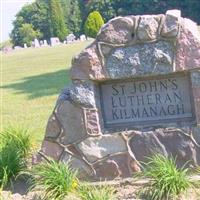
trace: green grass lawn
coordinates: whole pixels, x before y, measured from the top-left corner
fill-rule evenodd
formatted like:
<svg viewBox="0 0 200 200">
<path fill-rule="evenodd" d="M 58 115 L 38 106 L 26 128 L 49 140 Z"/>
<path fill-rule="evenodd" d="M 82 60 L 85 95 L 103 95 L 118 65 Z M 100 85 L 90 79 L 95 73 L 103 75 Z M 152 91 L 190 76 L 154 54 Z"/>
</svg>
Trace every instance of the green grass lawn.
<svg viewBox="0 0 200 200">
<path fill-rule="evenodd" d="M 0 94 L 2 94 L 0 130 L 10 125 L 18 125 L 27 127 L 32 130 L 37 142 L 40 142 L 43 138 L 47 121 L 54 107 L 57 98 L 60 92 L 66 85 L 70 84 L 69 74 L 69 70 L 72 57 L 77 54 L 83 49 L 91 43 L 91 41 L 84 42 L 79 42 L 72 44 L 57 46 L 53 48 L 49 47 L 34 49 L 25 49 L 2 54 L 2 85 L 0 88 Z"/>
</svg>

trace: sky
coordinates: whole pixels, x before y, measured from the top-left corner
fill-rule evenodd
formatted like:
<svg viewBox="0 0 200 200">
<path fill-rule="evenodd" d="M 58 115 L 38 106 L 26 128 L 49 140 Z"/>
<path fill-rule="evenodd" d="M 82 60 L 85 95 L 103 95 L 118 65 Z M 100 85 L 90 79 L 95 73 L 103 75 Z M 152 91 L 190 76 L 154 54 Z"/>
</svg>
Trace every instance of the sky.
<svg viewBox="0 0 200 200">
<path fill-rule="evenodd" d="M 0 19 L 1 28 L 0 32 L 1 34 L 0 42 L 4 41 L 9 39 L 9 34 L 11 31 L 13 27 L 12 25 L 12 21 L 14 21 L 15 17 L 15 16 L 20 9 L 26 4 L 33 2 L 35 0 L 0 0 L 1 4 L 0 9 L 0 15 L 1 21 Z"/>
</svg>

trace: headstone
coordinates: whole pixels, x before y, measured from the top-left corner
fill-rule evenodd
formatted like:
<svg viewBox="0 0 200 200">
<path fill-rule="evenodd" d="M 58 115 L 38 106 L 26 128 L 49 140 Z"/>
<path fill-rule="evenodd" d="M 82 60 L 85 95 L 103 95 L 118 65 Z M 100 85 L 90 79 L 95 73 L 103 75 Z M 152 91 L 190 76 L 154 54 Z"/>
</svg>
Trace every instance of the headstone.
<svg viewBox="0 0 200 200">
<path fill-rule="evenodd" d="M 55 46 L 60 44 L 60 41 L 58 37 L 51 37 L 50 40 L 51 46 Z"/>
<path fill-rule="evenodd" d="M 24 44 L 24 48 L 27 48 L 27 44 L 25 42 Z"/>
<path fill-rule="evenodd" d="M 1 51 L 4 53 L 8 53 L 14 50 L 13 49 L 11 46 L 6 46 L 1 49 L 0 50 Z"/>
<path fill-rule="evenodd" d="M 83 34 L 81 35 L 80 36 L 80 41 L 85 41 L 86 40 L 86 36 Z"/>
<path fill-rule="evenodd" d="M 21 50 L 23 48 L 20 46 L 14 46 L 14 50 Z"/>
<path fill-rule="evenodd" d="M 44 40 L 43 43 L 44 46 L 48 46 L 47 40 Z"/>
<path fill-rule="evenodd" d="M 74 34 L 69 34 L 66 38 L 66 43 L 70 43 L 74 41 L 75 41 L 76 38 Z"/>
<path fill-rule="evenodd" d="M 176 158 L 176 163 L 181 168 L 187 161 L 187 166 L 200 166 L 200 36 L 196 24 L 190 20 L 181 17 L 179 11 L 167 11 L 166 15 L 149 15 L 118 17 L 111 20 L 103 26 L 94 42 L 72 60 L 71 74 L 72 84 L 62 91 L 58 99 L 54 110 L 48 121 L 45 138 L 39 153 L 33 162 L 38 162 L 48 155 L 58 161 L 70 164 L 73 168 L 78 169 L 82 178 L 89 177 L 95 180 L 112 179 L 120 177 L 131 177 L 134 172 L 139 171 L 142 163 L 148 157 L 158 153 Z"/>
<path fill-rule="evenodd" d="M 40 47 L 40 43 L 39 43 L 38 39 L 34 39 L 34 47 L 36 48 Z"/>
</svg>

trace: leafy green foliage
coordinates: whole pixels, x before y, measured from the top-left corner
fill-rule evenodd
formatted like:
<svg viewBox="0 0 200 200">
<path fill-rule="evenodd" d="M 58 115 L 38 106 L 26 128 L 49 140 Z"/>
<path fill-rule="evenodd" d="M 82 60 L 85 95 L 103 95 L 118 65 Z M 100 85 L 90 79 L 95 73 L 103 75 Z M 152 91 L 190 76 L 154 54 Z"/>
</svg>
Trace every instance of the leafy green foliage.
<svg viewBox="0 0 200 200">
<path fill-rule="evenodd" d="M 63 163 L 58 163 L 52 160 L 48 161 L 50 162 L 44 162 L 34 167 L 31 173 L 33 177 L 32 186 L 32 190 L 39 188 L 44 192 L 42 199 L 60 200 L 64 198 L 64 196 L 68 194 L 70 192 L 74 191 L 78 185 L 78 181 L 77 176 L 76 178 L 77 172 L 75 171 L 70 169 L 69 166 Z"/>
<path fill-rule="evenodd" d="M 0 181 L 0 195 L 1 197 L 1 193 L 6 185 L 7 185 L 8 181 L 7 171 L 5 170 L 8 168 L 4 168 L 2 169 L 3 173 L 3 176 L 1 180 Z"/>
<path fill-rule="evenodd" d="M 29 154 L 31 150 L 31 141 L 30 136 L 27 129 L 13 127 L 9 127 L 2 132 L 0 134 L 0 186 L 4 186 L 10 181 L 18 175 L 21 171 L 25 169 L 27 162 L 27 157 Z"/>
<path fill-rule="evenodd" d="M 67 25 L 68 31 L 68 32 L 73 33 L 76 35 L 79 35 L 81 31 L 83 22 L 82 18 L 81 5 L 79 1 L 80 0 L 61 0 L 61 5 L 62 7 L 65 20 L 65 24 Z"/>
<path fill-rule="evenodd" d="M 82 27 L 83 22 L 81 8 L 84 4 L 79 0 L 59 0 L 61 1 L 53 0 L 37 0 L 32 3 L 24 6 L 23 6 L 21 10 L 17 13 L 16 18 L 13 23 L 14 27 L 10 35 L 13 41 L 14 45 L 19 45 L 23 46 L 22 41 L 23 38 L 19 35 L 19 29 L 23 24 L 27 23 L 33 25 L 33 29 L 41 33 L 39 39 L 45 39 L 49 41 L 50 37 L 57 36 L 63 40 L 67 33 L 71 33 L 80 34 Z"/>
<path fill-rule="evenodd" d="M 31 42 L 36 38 L 40 37 L 41 33 L 38 31 L 36 31 L 34 30 L 32 25 L 27 23 L 23 24 L 22 25 L 19 29 L 19 34 L 22 39 L 22 43 L 26 43 L 28 45 L 26 46 L 31 46 Z"/>
<path fill-rule="evenodd" d="M 104 23 L 104 21 L 101 15 L 98 11 L 93 11 L 95 12 L 91 12 L 88 17 L 85 23 L 84 28 L 85 33 L 87 36 L 95 38 L 100 29 Z"/>
<path fill-rule="evenodd" d="M 23 24 L 30 24 L 34 27 L 32 27 L 35 31 L 40 32 L 39 38 L 37 39 L 43 39 L 50 38 L 51 35 L 50 34 L 49 24 L 50 24 L 49 18 L 49 14 L 47 2 L 46 4 L 45 1 L 39 0 L 36 1 L 31 4 L 26 5 L 17 13 L 16 18 L 13 23 L 13 27 L 14 27 L 10 35 L 11 38 L 15 46 L 16 45 L 23 46 L 23 35 L 20 35 L 19 29 L 21 28 Z"/>
<path fill-rule="evenodd" d="M 115 189 L 113 187 L 109 186 L 102 186 L 104 185 L 98 186 L 91 186 L 81 185 L 79 188 L 78 192 L 81 199 L 82 200 L 112 200 L 116 199 L 115 194 Z"/>
<path fill-rule="evenodd" d="M 193 185 L 189 178 L 187 174 L 188 173 L 188 169 L 180 168 L 182 169 L 177 169 L 175 162 L 175 160 L 171 158 L 169 159 L 161 155 L 155 155 L 151 158 L 149 158 L 149 162 L 145 164 L 147 166 L 141 174 L 141 176 L 143 176 L 147 178 L 150 178 L 150 183 L 144 191 L 141 191 L 151 200 L 173 199 L 177 199 L 179 195 L 180 195 L 186 192 L 189 188 L 193 187 Z"/>
<path fill-rule="evenodd" d="M 42 36 L 38 39 L 48 39 L 51 37 L 50 28 L 50 14 L 49 10 L 48 1 L 44 0 L 36 0 L 36 1 L 29 5 L 26 5 L 30 7 L 29 10 L 26 11 L 26 15 L 23 15 L 23 16 L 25 23 L 29 23 L 33 25 L 34 29 L 40 31 L 41 35 Z M 21 15 L 23 14 L 21 13 L 20 13 Z M 23 8 L 22 9 L 23 11 Z"/>
<path fill-rule="evenodd" d="M 12 41 L 10 40 L 6 40 L 8 41 L 5 41 L 1 43 L 0 44 L 0 50 L 3 50 L 4 48 L 8 48 L 12 47 Z"/>
<path fill-rule="evenodd" d="M 84 18 L 86 18 L 89 13 L 95 10 L 97 10 L 102 14 L 103 18 L 107 21 L 112 18 L 116 16 L 117 16 L 117 14 L 115 10 L 114 9 L 114 5 L 118 5 L 118 1 L 106 0 L 103 1 L 99 0 L 94 0 L 92 1 L 88 1 L 88 2 L 85 6 L 85 14 Z M 120 1 L 124 4 L 126 4 L 126 1 Z"/>
<path fill-rule="evenodd" d="M 200 23 L 200 5 L 198 0 L 194 0 L 190 1 L 186 0 L 179 1 L 181 0 L 159 0 L 161 1 L 155 0 L 128 0 L 124 1 L 118 0 L 94 0 L 90 1 L 87 1 L 86 5 L 84 6 L 86 7 L 85 12 L 86 15 L 91 12 L 95 10 L 98 10 L 106 21 L 114 17 L 119 16 L 132 15 L 153 14 L 157 14 L 164 13 L 167 11 L 165 10 L 173 9 L 177 9 L 181 10 L 182 14 L 182 16 L 190 18 L 199 23 Z"/>
<path fill-rule="evenodd" d="M 63 11 L 61 8 L 60 2 L 56 0 L 49 0 L 50 16 L 51 24 L 50 28 L 51 32 L 51 35 L 57 37 L 61 40 L 63 41 L 67 34 L 67 30 L 66 26 L 64 22 L 64 18 Z"/>
<path fill-rule="evenodd" d="M 17 46 L 15 45 L 20 45 L 22 46 L 23 44 L 22 39 L 24 39 L 20 36 L 19 32 L 19 29 L 22 25 L 24 22 L 24 18 L 21 16 L 17 16 L 15 21 L 13 23 L 14 28 L 13 29 L 10 35 L 11 38 L 14 45 Z"/>
<path fill-rule="evenodd" d="M 133 0 L 128 0 L 124 1 L 116 0 L 94 0 L 90 1 L 72 0 L 36 0 L 32 3 L 24 6 L 19 12 L 16 16 L 16 20 L 14 20 L 13 25 L 14 27 L 12 31 L 11 35 L 14 45 L 19 45 L 23 46 L 21 37 L 19 34 L 19 28 L 25 23 L 32 24 L 35 31 L 40 31 L 41 35 L 39 39 L 50 39 L 50 37 L 59 35 L 60 38 L 63 38 L 62 32 L 66 30 L 62 26 L 65 24 L 68 33 L 74 33 L 79 36 L 84 30 L 84 22 L 89 14 L 90 13 L 96 10 L 100 12 L 106 22 L 110 19 L 119 15 L 123 16 L 128 15 L 155 14 L 164 13 L 170 9 L 178 9 L 182 11 L 182 16 L 190 18 L 200 24 L 200 5 L 198 0 L 194 0 L 190 1 L 186 0 L 178 1 L 180 0 L 164 0 L 160 1 L 156 0 Z M 51 7 L 50 8 L 51 1 L 55 1 L 55 3 L 60 5 L 54 6 L 52 7 L 56 7 L 55 15 L 53 18 L 57 19 L 60 23 L 55 22 L 54 21 L 55 25 L 52 24 L 52 20 Z M 53 29 L 52 26 L 58 28 Z M 58 29 L 60 29 L 58 34 Z"/>
</svg>

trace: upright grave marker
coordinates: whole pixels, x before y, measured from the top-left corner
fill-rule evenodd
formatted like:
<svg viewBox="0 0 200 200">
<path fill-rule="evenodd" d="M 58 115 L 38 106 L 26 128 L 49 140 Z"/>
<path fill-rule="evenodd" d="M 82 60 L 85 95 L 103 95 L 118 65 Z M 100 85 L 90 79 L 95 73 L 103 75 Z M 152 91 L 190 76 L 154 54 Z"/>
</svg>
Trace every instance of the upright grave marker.
<svg viewBox="0 0 200 200">
<path fill-rule="evenodd" d="M 36 157 L 35 162 L 38 162 L 44 158 L 49 156 L 55 159 L 69 164 L 74 168 L 79 170 L 81 176 L 97 180 L 112 179 L 119 177 L 129 177 L 136 171 L 140 170 L 141 161 L 145 161 L 146 157 L 158 153 L 168 156 L 176 157 L 177 166 L 183 166 L 187 160 L 190 167 L 200 165 L 200 37 L 196 24 L 190 20 L 180 17 L 180 11 L 169 11 L 164 15 L 149 15 L 118 17 L 111 20 L 103 26 L 93 43 L 72 60 L 71 74 L 72 84 L 62 91 L 59 97 L 54 110 L 48 122 L 45 137 L 40 151 Z"/>
</svg>

